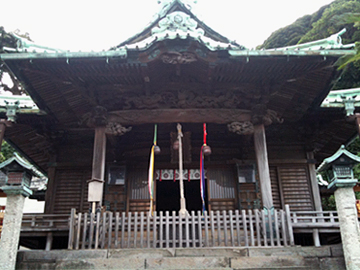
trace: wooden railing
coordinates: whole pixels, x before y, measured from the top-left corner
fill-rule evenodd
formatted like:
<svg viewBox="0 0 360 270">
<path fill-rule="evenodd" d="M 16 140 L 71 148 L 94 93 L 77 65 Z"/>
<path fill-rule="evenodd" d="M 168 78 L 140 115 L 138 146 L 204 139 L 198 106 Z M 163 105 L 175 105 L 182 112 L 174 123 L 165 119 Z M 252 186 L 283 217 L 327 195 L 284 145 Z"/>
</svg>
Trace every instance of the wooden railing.
<svg viewBox="0 0 360 270">
<path fill-rule="evenodd" d="M 192 212 L 188 216 L 180 217 L 176 212 L 155 212 L 153 216 L 149 216 L 147 212 L 121 213 L 106 212 L 101 214 L 78 213 L 73 209 L 69 215 L 24 214 L 21 232 L 47 236 L 47 250 L 51 249 L 52 233 L 57 232 L 69 233 L 68 249 L 137 248 L 159 248 L 182 247 L 216 247 L 227 246 L 231 247 L 268 246 L 289 246 L 294 245 L 294 233 L 313 233 L 314 246 L 320 246 L 319 233 L 330 232 L 339 232 L 339 221 L 336 211 L 304 211 L 292 212 L 287 204 L 284 210 L 277 210 L 270 212 L 256 210 L 228 211 L 212 211 L 208 213 Z"/>
<path fill-rule="evenodd" d="M 267 213 L 259 210 L 239 211 L 212 211 L 208 213 L 194 212 L 182 217 L 173 212 L 164 212 L 154 213 L 152 217 L 146 212 L 122 214 L 109 212 L 93 214 L 87 214 L 77 213 L 72 209 L 70 224 L 68 248 L 75 249 L 133 248 L 159 248 L 182 247 L 196 247 L 245 246 L 284 246 L 295 245 L 290 225 L 290 214 L 282 210 L 275 210 Z"/>
<path fill-rule="evenodd" d="M 61 215 L 57 214 L 39 214 L 36 213 L 32 214 L 24 214 L 23 216 L 21 228 L 21 232 L 46 232 L 65 231 L 69 231 L 69 226 L 70 216 L 65 214 Z"/>
<path fill-rule="evenodd" d="M 299 211 L 297 212 L 290 212 L 291 221 L 293 229 L 325 229 L 323 230 L 332 229 L 339 229 L 339 223 L 338 216 L 336 211 Z"/>
<path fill-rule="evenodd" d="M 313 241 L 315 246 L 321 246 L 319 233 L 327 233 L 340 232 L 338 216 L 336 211 L 306 211 L 290 212 L 287 205 L 287 209 L 286 211 L 290 213 L 291 229 L 294 233 L 313 233 Z"/>
</svg>

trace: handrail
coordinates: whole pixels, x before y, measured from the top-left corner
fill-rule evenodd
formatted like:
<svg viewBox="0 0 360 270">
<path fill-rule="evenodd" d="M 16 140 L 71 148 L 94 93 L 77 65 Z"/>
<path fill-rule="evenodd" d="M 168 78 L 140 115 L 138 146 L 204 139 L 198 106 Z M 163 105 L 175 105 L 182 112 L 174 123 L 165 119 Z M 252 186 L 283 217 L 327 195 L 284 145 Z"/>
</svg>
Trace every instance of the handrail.
<svg viewBox="0 0 360 270">
<path fill-rule="evenodd" d="M 69 229 L 69 217 L 71 217 L 67 214 L 48 214 L 36 213 L 32 213 L 30 214 L 24 214 L 22 220 L 21 231 L 57 231 L 61 230 L 66 231 Z"/>
</svg>

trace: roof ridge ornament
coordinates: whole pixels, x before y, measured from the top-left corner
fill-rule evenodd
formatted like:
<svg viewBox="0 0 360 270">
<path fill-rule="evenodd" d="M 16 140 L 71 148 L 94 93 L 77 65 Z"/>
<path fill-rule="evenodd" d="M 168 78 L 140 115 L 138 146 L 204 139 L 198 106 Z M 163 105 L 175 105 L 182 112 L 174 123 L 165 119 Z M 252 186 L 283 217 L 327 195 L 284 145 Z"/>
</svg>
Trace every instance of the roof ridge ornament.
<svg viewBox="0 0 360 270">
<path fill-rule="evenodd" d="M 195 0 L 159 0 L 158 3 L 158 4 L 162 5 L 161 8 L 162 10 L 167 8 L 168 7 L 174 2 L 178 2 L 182 4 L 187 8 L 190 10 L 192 9 L 192 4 L 197 4 L 197 1 Z"/>
<path fill-rule="evenodd" d="M 204 30 L 199 28 L 197 28 L 198 24 L 198 23 L 187 14 L 178 10 L 167 15 L 166 17 L 159 21 L 158 27 L 154 27 L 151 32 L 154 34 L 163 33 L 168 31 L 173 32 L 175 32 L 179 30 L 183 32 L 192 32 L 202 36 L 203 34 L 204 36 Z"/>
</svg>

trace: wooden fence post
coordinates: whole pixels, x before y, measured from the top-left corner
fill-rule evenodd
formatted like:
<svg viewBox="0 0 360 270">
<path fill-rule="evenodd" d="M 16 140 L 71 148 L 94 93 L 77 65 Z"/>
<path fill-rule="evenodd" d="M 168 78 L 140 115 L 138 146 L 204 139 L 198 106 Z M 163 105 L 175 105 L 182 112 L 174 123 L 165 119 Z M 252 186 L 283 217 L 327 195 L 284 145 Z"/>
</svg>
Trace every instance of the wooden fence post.
<svg viewBox="0 0 360 270">
<path fill-rule="evenodd" d="M 289 236 L 290 244 L 291 246 L 295 245 L 294 240 L 293 230 L 292 225 L 290 209 L 289 205 L 285 205 L 285 210 L 286 214 L 287 224 Z"/>
<path fill-rule="evenodd" d="M 74 232 L 76 213 L 76 209 L 72 208 L 71 211 L 70 219 L 69 224 L 69 232 L 68 245 L 68 249 L 73 249 Z"/>
</svg>

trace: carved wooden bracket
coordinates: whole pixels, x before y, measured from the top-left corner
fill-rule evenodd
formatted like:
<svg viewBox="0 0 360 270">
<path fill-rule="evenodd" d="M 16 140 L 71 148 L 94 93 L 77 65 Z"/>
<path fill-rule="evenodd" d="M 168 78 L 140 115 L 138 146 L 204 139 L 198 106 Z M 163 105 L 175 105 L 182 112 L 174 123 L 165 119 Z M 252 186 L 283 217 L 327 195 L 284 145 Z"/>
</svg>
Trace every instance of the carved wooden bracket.
<svg viewBox="0 0 360 270">
<path fill-rule="evenodd" d="M 108 112 L 107 114 L 107 109 L 101 106 L 96 106 L 92 111 L 87 113 L 83 115 L 79 123 L 79 125 L 81 125 L 85 124 L 90 127 L 103 126 L 107 125 L 108 121 L 107 120 Z"/>
<path fill-rule="evenodd" d="M 107 126 L 106 127 L 105 133 L 111 135 L 117 136 L 121 136 L 128 132 L 132 130 L 132 127 L 130 127 L 126 128 L 119 123 L 115 122 L 108 122 Z"/>
<path fill-rule="evenodd" d="M 270 125 L 273 123 L 283 123 L 283 119 L 279 117 L 277 112 L 266 108 L 266 105 L 261 104 L 257 104 L 252 110 L 252 117 L 251 122 L 256 125 L 257 124 L 264 124 L 265 126 Z"/>
<path fill-rule="evenodd" d="M 245 122 L 233 122 L 227 125 L 230 132 L 233 132 L 239 135 L 249 135 L 254 133 L 254 126 L 252 122 L 248 121 L 243 121 Z"/>
<path fill-rule="evenodd" d="M 254 133 L 254 125 L 260 124 L 269 125 L 273 123 L 282 123 L 283 121 L 284 120 L 279 118 L 277 112 L 271 110 L 266 109 L 262 111 L 253 111 L 253 113 L 250 121 L 235 121 L 228 124 L 228 130 L 235 133 L 239 135 L 249 135 Z"/>
</svg>

